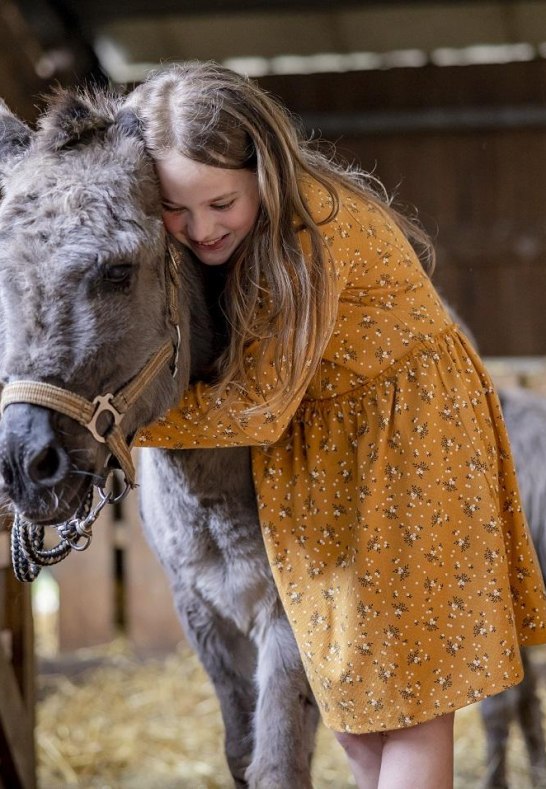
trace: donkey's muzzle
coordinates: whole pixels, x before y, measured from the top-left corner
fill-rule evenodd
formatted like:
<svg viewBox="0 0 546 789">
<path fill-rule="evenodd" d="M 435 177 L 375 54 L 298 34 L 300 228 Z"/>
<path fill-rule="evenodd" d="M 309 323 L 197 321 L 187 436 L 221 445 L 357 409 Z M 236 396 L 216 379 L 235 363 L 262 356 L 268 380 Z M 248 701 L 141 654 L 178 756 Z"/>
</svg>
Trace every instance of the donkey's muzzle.
<svg viewBox="0 0 546 789">
<path fill-rule="evenodd" d="M 68 453 L 60 444 L 51 425 L 51 412 L 43 408 L 25 404 L 13 404 L 6 409 L 0 423 L 0 471 L 2 475 L 4 490 L 18 507 L 34 509 L 36 504 L 32 505 L 40 495 L 64 481 L 70 472 L 70 464 Z"/>
</svg>

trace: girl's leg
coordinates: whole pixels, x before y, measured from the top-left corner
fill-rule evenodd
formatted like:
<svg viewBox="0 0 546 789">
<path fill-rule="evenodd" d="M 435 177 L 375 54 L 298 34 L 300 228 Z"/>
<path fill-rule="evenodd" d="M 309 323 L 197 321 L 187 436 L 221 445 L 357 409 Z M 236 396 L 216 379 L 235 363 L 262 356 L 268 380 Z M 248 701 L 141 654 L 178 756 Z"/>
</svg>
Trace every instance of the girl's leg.
<svg viewBox="0 0 546 789">
<path fill-rule="evenodd" d="M 378 789 L 410 789 L 417 786 L 421 789 L 453 789 L 453 728 L 454 714 L 449 714 L 409 728 L 386 732 L 384 741 Z"/>
<path fill-rule="evenodd" d="M 336 733 L 336 737 L 346 752 L 358 789 L 413 789 L 417 786 L 421 789 L 453 789 L 453 726 L 454 714 L 449 714 L 416 726 L 382 733 L 361 735 L 341 733 Z"/>
<path fill-rule="evenodd" d="M 362 734 L 355 734 L 334 732 L 337 739 L 344 749 L 352 772 L 356 782 L 358 789 L 377 789 L 380 775 L 384 735 L 380 733 Z"/>
</svg>

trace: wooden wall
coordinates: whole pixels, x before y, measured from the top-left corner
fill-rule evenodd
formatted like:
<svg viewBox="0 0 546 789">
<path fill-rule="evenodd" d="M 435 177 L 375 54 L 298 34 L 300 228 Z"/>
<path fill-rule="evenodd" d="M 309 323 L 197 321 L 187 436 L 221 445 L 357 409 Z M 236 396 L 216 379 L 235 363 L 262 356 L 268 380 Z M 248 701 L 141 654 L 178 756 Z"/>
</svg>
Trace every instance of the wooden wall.
<svg viewBox="0 0 546 789">
<path fill-rule="evenodd" d="M 33 627 L 31 610 L 30 587 L 16 581 L 10 566 L 9 539 L 5 518 L 0 518 L 0 789 L 35 789 L 35 749 L 33 732 L 34 722 L 34 674 Z"/>
<path fill-rule="evenodd" d="M 262 85 L 283 99 L 290 109 L 303 117 L 307 127 L 321 130 L 324 138 L 334 141 L 340 155 L 375 173 L 406 210 L 416 209 L 420 220 L 433 237 L 439 258 L 434 281 L 475 331 L 483 355 L 546 355 L 546 231 L 544 190 L 546 182 L 546 60 L 489 66 L 436 67 L 262 78 Z"/>
</svg>

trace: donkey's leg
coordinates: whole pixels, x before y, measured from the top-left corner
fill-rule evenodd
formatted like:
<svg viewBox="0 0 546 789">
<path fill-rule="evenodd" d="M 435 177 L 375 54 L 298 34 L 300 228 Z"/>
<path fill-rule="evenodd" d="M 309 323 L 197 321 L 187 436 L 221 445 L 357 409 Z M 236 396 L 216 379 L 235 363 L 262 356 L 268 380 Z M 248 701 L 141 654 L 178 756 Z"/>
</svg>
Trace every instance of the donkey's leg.
<svg viewBox="0 0 546 789">
<path fill-rule="evenodd" d="M 546 752 L 540 700 L 537 691 L 537 677 L 535 669 L 527 652 L 523 648 L 522 657 L 525 672 L 523 681 L 517 688 L 518 697 L 517 706 L 518 716 L 530 761 L 533 787 L 546 787 Z"/>
<path fill-rule="evenodd" d="M 256 668 L 256 649 L 253 643 L 238 631 L 233 624 L 219 615 L 206 601 L 193 591 L 185 589 L 183 593 L 176 591 L 175 595 L 185 632 L 214 686 L 220 705 L 225 731 L 225 752 L 228 765 L 236 786 L 241 789 L 248 786 L 245 776 L 247 768 L 251 762 L 253 749 L 253 719 L 256 702 L 256 687 L 254 679 Z"/>
<path fill-rule="evenodd" d="M 305 675 L 292 631 L 283 614 L 272 619 L 260 640 L 257 677 L 258 695 L 254 729 L 255 744 L 253 760 L 247 772 L 247 779 L 250 789 L 311 789 L 311 762 L 319 716 L 317 707 Z"/>
<path fill-rule="evenodd" d="M 483 784 L 484 789 L 508 789 L 508 784 L 506 772 L 506 753 L 510 724 L 516 718 L 517 702 L 517 687 L 513 687 L 499 694 L 487 698 L 480 703 L 480 711 L 486 734 L 486 774 Z"/>
</svg>

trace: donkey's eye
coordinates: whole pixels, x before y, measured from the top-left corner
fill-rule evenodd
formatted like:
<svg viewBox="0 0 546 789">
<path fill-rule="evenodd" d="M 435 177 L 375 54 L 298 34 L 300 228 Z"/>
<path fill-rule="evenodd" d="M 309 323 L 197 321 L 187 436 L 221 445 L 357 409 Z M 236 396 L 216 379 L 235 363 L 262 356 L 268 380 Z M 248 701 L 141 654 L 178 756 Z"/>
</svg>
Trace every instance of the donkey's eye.
<svg viewBox="0 0 546 789">
<path fill-rule="evenodd" d="M 118 284 L 127 283 L 131 275 L 133 269 L 132 265 L 128 263 L 122 264 L 114 264 L 107 266 L 103 269 L 103 280 L 112 284 Z"/>
</svg>

